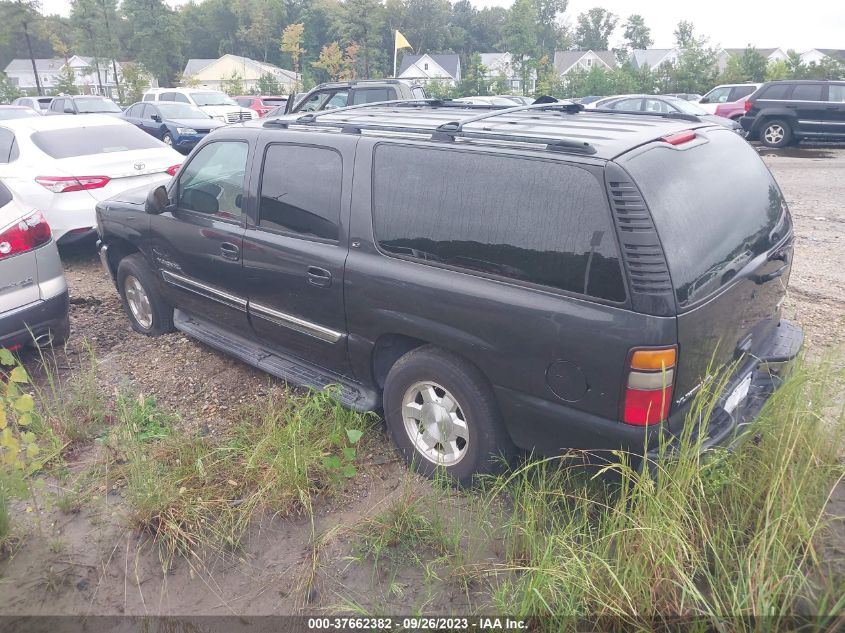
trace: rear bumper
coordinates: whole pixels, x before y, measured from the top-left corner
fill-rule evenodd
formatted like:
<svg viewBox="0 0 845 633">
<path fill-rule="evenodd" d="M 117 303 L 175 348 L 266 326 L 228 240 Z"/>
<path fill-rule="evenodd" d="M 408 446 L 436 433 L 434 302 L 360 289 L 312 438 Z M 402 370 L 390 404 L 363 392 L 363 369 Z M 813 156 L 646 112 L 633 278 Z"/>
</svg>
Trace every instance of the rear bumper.
<svg viewBox="0 0 845 633">
<path fill-rule="evenodd" d="M 70 330 L 68 313 L 69 305 L 68 291 L 46 300 L 37 301 L 17 309 L 8 311 L 0 314 L 0 347 L 24 346 L 33 343 L 33 340 L 46 335 L 50 335 L 54 343 L 58 344 L 67 339 Z"/>
<path fill-rule="evenodd" d="M 668 425 L 636 426 L 600 417 L 560 404 L 500 388 L 495 389 L 510 434 L 516 446 L 548 455 L 555 455 L 567 449 L 587 450 L 601 455 L 618 450 L 651 458 L 656 457 L 661 435 L 668 436 L 669 446 L 677 445 L 692 405 L 692 399 L 672 412 Z M 748 425 L 759 413 L 766 401 L 780 385 L 786 369 L 799 352 L 803 342 L 803 331 L 797 324 L 782 320 L 768 341 L 764 343 L 758 356 L 748 359 L 727 385 L 711 416 L 702 445 L 705 450 L 734 443 Z M 747 396 L 729 412 L 725 409 L 728 398 L 750 374 L 751 380 Z"/>
</svg>

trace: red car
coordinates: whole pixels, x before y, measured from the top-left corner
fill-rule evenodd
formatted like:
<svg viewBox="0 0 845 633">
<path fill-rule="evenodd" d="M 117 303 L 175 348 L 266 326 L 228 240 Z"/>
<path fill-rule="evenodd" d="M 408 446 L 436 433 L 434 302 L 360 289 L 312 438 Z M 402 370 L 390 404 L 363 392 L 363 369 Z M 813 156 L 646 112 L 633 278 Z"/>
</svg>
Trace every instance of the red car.
<svg viewBox="0 0 845 633">
<path fill-rule="evenodd" d="M 738 121 L 740 117 L 744 115 L 746 111 L 746 103 L 750 95 L 749 95 L 739 99 L 739 100 L 732 102 L 720 104 L 716 107 L 715 114 L 719 116 Z"/>
<path fill-rule="evenodd" d="M 238 96 L 233 99 L 242 107 L 254 110 L 259 117 L 263 117 L 271 110 L 280 105 L 284 105 L 287 100 L 287 96 L 260 96 L 251 95 L 247 96 Z"/>
</svg>

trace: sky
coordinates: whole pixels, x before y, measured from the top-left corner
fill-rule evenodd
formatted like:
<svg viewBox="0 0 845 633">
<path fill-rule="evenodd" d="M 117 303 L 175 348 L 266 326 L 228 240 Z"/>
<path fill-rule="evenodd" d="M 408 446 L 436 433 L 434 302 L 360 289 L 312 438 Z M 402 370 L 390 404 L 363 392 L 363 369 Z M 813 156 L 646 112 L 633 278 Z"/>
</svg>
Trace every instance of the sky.
<svg viewBox="0 0 845 633">
<path fill-rule="evenodd" d="M 656 48 L 667 48 L 673 45 L 673 32 L 679 20 L 689 20 L 695 25 L 696 33 L 710 36 L 711 44 L 729 48 L 740 48 L 750 44 L 760 48 L 792 48 L 800 52 L 813 48 L 828 48 L 845 49 L 845 3 L 834 0 L 803 0 L 798 11 L 794 5 L 783 0 L 771 0 L 751 2 L 744 0 L 699 0 L 692 2 L 673 0 L 644 0 L 634 3 L 629 0 L 570 0 L 564 19 L 571 24 L 575 24 L 575 16 L 595 6 L 600 6 L 620 16 L 620 24 L 633 12 L 641 14 L 652 33 Z M 43 12 L 68 15 L 70 2 L 66 0 L 42 0 Z M 513 0 L 471 0 L 476 7 L 499 6 L 509 7 Z M 618 28 L 611 41 L 611 47 L 622 43 L 622 29 Z M 188 0 L 167 0 L 171 6 L 178 6 Z"/>
</svg>

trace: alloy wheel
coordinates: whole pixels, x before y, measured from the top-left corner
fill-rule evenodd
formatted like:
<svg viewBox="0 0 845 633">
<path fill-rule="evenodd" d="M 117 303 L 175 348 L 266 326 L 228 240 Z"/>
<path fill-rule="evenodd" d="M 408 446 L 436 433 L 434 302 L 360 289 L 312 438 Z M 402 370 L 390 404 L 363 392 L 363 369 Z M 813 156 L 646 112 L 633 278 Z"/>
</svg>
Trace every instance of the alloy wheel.
<svg viewBox="0 0 845 633">
<path fill-rule="evenodd" d="M 136 277 L 129 275 L 125 278 L 124 285 L 124 290 L 129 308 L 133 316 L 139 325 L 144 329 L 148 329 L 152 326 L 153 320 L 153 314 L 149 298 L 146 291 L 143 286 Z"/>
<path fill-rule="evenodd" d="M 402 416 L 405 430 L 417 451 L 429 461 L 438 465 L 449 466 L 456 464 L 466 455 L 470 437 L 467 423 L 461 406 L 453 394 L 439 384 L 429 381 L 421 381 L 409 386 L 402 400 Z"/>
</svg>

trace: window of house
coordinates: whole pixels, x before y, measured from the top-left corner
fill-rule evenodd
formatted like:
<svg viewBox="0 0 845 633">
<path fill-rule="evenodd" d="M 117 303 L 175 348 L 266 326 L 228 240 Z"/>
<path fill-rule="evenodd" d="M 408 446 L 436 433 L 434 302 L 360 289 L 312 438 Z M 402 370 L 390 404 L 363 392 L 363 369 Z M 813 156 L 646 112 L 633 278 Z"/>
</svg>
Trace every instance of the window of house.
<svg viewBox="0 0 845 633">
<path fill-rule="evenodd" d="M 587 67 L 591 67 L 592 65 L 593 60 L 591 58 L 587 58 L 585 61 L 585 63 Z"/>
<path fill-rule="evenodd" d="M 376 239 L 383 252 L 431 264 L 457 268 L 487 276 L 509 279 L 617 301 L 626 299 L 616 239 L 603 186 L 593 174 L 582 168 L 557 162 L 464 151 L 452 151 L 381 143 L 375 151 L 373 210 Z"/>
<path fill-rule="evenodd" d="M 424 66 L 424 70 L 428 71 L 429 67 L 428 63 L 425 63 Z"/>
<path fill-rule="evenodd" d="M 259 214 L 259 227 L 310 237 L 338 240 L 339 229 L 342 171 L 341 155 L 328 148 L 282 144 L 275 144 L 268 147 L 265 156 L 261 182 Z"/>
</svg>

